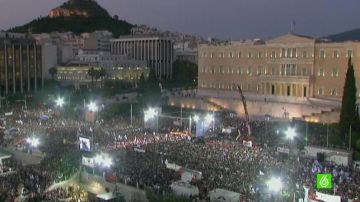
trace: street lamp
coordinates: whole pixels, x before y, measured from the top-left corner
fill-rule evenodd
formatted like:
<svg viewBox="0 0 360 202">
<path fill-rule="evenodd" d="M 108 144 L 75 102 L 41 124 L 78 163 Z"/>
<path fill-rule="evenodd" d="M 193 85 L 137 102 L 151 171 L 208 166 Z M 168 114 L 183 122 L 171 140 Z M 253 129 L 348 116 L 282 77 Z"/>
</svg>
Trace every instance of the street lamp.
<svg viewBox="0 0 360 202">
<path fill-rule="evenodd" d="M 55 100 L 56 106 L 61 107 L 63 106 L 65 102 L 64 103 L 64 98 L 59 97 Z"/>
<path fill-rule="evenodd" d="M 40 142 L 38 138 L 32 137 L 31 138 L 27 138 L 26 141 L 31 147 L 35 148 L 39 146 Z"/>
<path fill-rule="evenodd" d="M 95 104 L 97 103 L 91 102 L 88 104 L 88 107 L 89 111 L 93 112 L 97 112 L 98 110 L 98 106 Z"/>
<path fill-rule="evenodd" d="M 288 128 L 285 132 L 286 138 L 290 140 L 292 140 L 295 136 L 296 138 L 296 133 L 294 128 L 288 127 Z"/>
</svg>

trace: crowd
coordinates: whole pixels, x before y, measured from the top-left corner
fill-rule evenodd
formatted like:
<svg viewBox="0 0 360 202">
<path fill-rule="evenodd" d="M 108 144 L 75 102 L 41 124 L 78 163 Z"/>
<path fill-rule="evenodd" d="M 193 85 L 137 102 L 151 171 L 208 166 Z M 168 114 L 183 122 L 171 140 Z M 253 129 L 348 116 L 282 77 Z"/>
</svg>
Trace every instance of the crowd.
<svg viewBox="0 0 360 202">
<path fill-rule="evenodd" d="M 273 121 L 255 120 L 250 123 L 255 142 L 252 147 L 245 146 L 235 137 L 247 135 L 247 126 L 245 120 L 230 116 L 217 117 L 216 130 L 201 142 L 196 141 L 187 133 L 181 132 L 181 128 L 172 126 L 172 122 L 161 121 L 158 132 L 142 129 L 142 119 L 134 117 L 132 127 L 128 119 L 120 117 L 105 121 L 100 119 L 94 123 L 88 123 L 82 120 L 61 117 L 58 112 L 51 111 L 44 107 L 39 106 L 31 108 L 25 113 L 20 110 L 13 109 L 13 116 L 6 118 L 6 129 L 17 127 L 18 131 L 14 138 L 3 140 L 1 144 L 8 147 L 21 148 L 26 144 L 25 140 L 29 135 L 36 134 L 49 144 L 42 144 L 39 149 L 47 154 L 40 165 L 31 167 L 15 166 L 15 170 L 19 174 L 0 178 L 0 201 L 12 200 L 19 197 L 26 197 L 33 200 L 41 199 L 50 201 L 56 198 L 68 198 L 72 196 L 80 197 L 75 188 L 59 189 L 49 192 L 44 191 L 52 184 L 67 179 L 79 169 L 81 154 L 78 148 L 78 136 L 94 137 L 96 149 L 116 153 L 114 166 L 111 171 L 115 173 L 118 181 L 141 189 L 150 186 L 154 188 L 160 193 L 169 192 L 171 183 L 181 178 L 180 173 L 167 169 L 165 162 L 173 162 L 186 168 L 200 171 L 203 176 L 201 180 L 191 181 L 200 189 L 200 198 L 205 199 L 209 191 L 218 187 L 240 193 L 249 199 L 260 200 L 267 191 L 265 184 L 268 176 L 277 175 L 281 176 L 284 183 L 284 199 L 289 200 L 294 192 L 300 197 L 303 184 L 313 189 L 315 184 L 315 174 L 319 172 L 331 172 L 337 188 L 327 191 L 339 195 L 344 199 L 354 199 L 360 197 L 360 171 L 346 166 L 338 166 L 332 163 L 324 163 L 298 156 L 292 157 L 281 154 L 276 151 L 276 146 L 281 143 L 281 136 L 278 131 L 279 124 Z M 220 129 L 225 127 L 233 127 L 237 129 L 233 135 L 220 134 Z M 314 138 L 310 132 L 310 144 L 324 145 L 323 139 Z M 139 148 L 142 152 L 136 152 L 133 148 Z M 323 137 L 323 133 L 318 132 L 319 136 Z M 40 118 L 47 114 L 47 118 Z M 7 168 L 0 167 L 0 171 Z"/>
</svg>

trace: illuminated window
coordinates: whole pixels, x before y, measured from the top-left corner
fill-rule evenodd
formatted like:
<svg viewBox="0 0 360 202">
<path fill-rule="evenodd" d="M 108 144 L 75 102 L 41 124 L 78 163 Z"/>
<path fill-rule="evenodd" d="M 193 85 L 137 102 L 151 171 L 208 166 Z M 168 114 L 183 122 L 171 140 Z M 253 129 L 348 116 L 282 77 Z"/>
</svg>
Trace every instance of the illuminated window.
<svg viewBox="0 0 360 202">
<path fill-rule="evenodd" d="M 353 52 L 350 48 L 348 51 L 347 49 L 347 57 L 353 57 Z"/>
<path fill-rule="evenodd" d="M 324 50 L 320 50 L 319 57 L 321 58 L 325 58 L 326 54 L 325 56 L 325 51 Z"/>
<path fill-rule="evenodd" d="M 318 76 L 325 76 L 325 70 L 322 68 L 320 68 L 318 72 Z"/>
<path fill-rule="evenodd" d="M 318 90 L 318 95 L 323 95 L 324 93 L 324 88 L 323 87 L 319 87 Z"/>
<path fill-rule="evenodd" d="M 339 54 L 338 50 L 335 50 L 333 53 L 333 57 L 335 58 L 339 58 Z"/>
</svg>

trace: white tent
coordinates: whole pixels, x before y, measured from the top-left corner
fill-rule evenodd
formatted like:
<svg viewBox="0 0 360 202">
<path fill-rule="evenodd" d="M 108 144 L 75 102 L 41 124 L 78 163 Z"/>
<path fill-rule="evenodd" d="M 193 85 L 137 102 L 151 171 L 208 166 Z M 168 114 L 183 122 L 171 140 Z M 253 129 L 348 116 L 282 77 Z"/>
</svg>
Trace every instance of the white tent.
<svg viewBox="0 0 360 202">
<path fill-rule="evenodd" d="M 199 195 L 199 191 L 198 187 L 189 184 L 189 183 L 182 181 L 175 181 L 177 182 L 173 182 L 170 187 L 171 187 L 172 191 L 177 195 L 181 196 L 185 196 L 189 197 L 191 194 L 191 196 L 195 196 Z"/>
<path fill-rule="evenodd" d="M 213 202 L 239 202 L 240 200 L 240 194 L 235 192 L 230 191 L 222 189 L 215 189 L 209 192 L 210 201 Z"/>
</svg>

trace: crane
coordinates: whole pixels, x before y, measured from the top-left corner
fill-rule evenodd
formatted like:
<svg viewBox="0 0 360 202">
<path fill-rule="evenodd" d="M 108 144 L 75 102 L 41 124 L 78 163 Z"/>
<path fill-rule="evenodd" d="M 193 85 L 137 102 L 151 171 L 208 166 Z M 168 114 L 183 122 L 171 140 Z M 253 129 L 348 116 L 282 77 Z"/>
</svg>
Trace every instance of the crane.
<svg viewBox="0 0 360 202">
<path fill-rule="evenodd" d="M 251 136 L 251 132 L 250 121 L 248 112 L 247 108 L 246 99 L 244 95 L 243 94 L 241 87 L 238 84 L 237 89 L 238 87 L 238 91 L 241 97 L 244 109 L 245 115 L 245 122 L 247 129 L 247 137 Z M 239 136 L 235 139 L 238 139 L 240 137 L 240 133 Z"/>
</svg>

